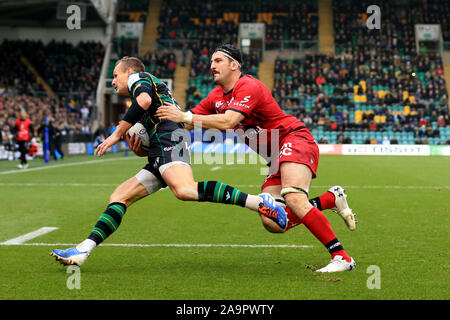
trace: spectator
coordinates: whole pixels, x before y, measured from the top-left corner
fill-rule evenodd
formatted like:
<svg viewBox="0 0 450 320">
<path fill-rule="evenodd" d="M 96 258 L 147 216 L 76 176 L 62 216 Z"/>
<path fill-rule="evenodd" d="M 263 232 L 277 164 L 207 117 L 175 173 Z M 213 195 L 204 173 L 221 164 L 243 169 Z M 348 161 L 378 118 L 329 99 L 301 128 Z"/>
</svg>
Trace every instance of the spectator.
<svg viewBox="0 0 450 320">
<path fill-rule="evenodd" d="M 62 150 L 62 133 L 60 127 L 61 126 L 55 123 L 51 122 L 49 124 L 50 152 L 52 156 L 54 160 L 58 160 L 59 156 L 62 160 L 64 158 L 64 154 Z"/>
<path fill-rule="evenodd" d="M 396 136 L 393 136 L 391 140 L 390 139 L 390 144 L 399 144 L 398 140 L 397 140 Z"/>
<path fill-rule="evenodd" d="M 28 163 L 26 158 L 26 154 L 28 153 L 27 147 L 27 143 L 30 141 L 33 136 L 32 134 L 33 130 L 32 124 L 30 119 L 25 111 L 26 110 L 21 110 L 18 118 L 16 119 L 15 124 L 16 140 L 19 147 L 20 157 L 20 163 L 17 168 L 24 169 L 28 168 Z"/>
<path fill-rule="evenodd" d="M 12 161 L 14 157 L 14 146 L 15 142 L 14 140 L 14 136 L 10 129 L 9 125 L 5 124 L 4 123 L 0 132 L 0 142 L 4 149 L 7 153 L 8 154 L 7 158 Z"/>
<path fill-rule="evenodd" d="M 87 104 L 86 103 L 82 105 L 84 106 L 80 109 L 81 116 L 81 120 L 87 122 L 89 118 L 90 111 Z"/>
<path fill-rule="evenodd" d="M 96 149 L 98 145 L 99 145 L 103 142 L 105 141 L 105 136 L 104 132 L 99 132 L 97 136 L 96 136 L 94 141 L 93 144 L 93 148 Z"/>
<path fill-rule="evenodd" d="M 352 144 L 352 138 L 351 140 L 350 136 L 346 135 L 348 136 L 345 136 L 343 140 L 343 144 Z"/>
</svg>

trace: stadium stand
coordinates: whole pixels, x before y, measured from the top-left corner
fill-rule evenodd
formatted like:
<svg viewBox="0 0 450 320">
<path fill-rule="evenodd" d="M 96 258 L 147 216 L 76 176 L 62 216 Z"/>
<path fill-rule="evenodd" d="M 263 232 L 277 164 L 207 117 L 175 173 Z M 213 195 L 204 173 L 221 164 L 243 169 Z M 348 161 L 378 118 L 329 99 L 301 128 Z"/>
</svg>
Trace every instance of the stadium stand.
<svg viewBox="0 0 450 320">
<path fill-rule="evenodd" d="M 2 51 L 12 59 L 23 56 L 29 61 L 54 91 L 60 95 L 70 94 L 74 99 L 78 96 L 79 102 L 89 96 L 95 95 L 95 89 L 96 89 L 104 53 L 104 48 L 100 43 L 94 42 L 81 42 L 76 46 L 70 43 L 63 41 L 52 41 L 44 45 L 43 41 L 29 40 L 17 40 L 13 41 L 5 40 L 1 45 L 7 47 L 7 51 Z M 9 77 L 1 75 L 1 78 L 8 82 Z M 19 63 L 19 68 L 23 71 L 24 67 Z M 28 74 L 29 80 L 34 78 Z M 24 71 L 25 75 L 30 72 Z M 20 76 L 21 72 L 15 74 Z"/>
<path fill-rule="evenodd" d="M 147 12 L 150 0 L 142 0 L 128 1 L 120 0 L 119 5 L 117 19 L 118 22 L 145 22 L 147 16 Z"/>
<path fill-rule="evenodd" d="M 318 31 L 317 6 L 316 1 L 307 1 L 298 4 L 286 1 L 263 1 L 256 4 L 250 1 L 230 2 L 208 1 L 205 6 L 193 5 L 184 1 L 166 1 L 163 6 L 160 15 L 160 25 L 158 26 L 159 44 L 173 48 L 181 47 L 192 51 L 189 75 L 189 86 L 186 90 L 186 104 L 188 109 L 200 101 L 214 86 L 208 72 L 211 50 L 221 43 L 237 43 L 238 26 L 239 22 L 264 22 L 267 28 L 266 37 L 266 50 L 274 49 L 282 47 L 291 48 L 299 47 L 299 40 L 316 40 Z M 244 72 L 258 77 L 260 56 L 254 52 L 244 55 Z M 188 8 L 189 8 L 189 15 L 183 12 Z M 174 15 L 177 19 L 171 19 Z M 280 45 L 281 41 L 286 45 Z"/>
<path fill-rule="evenodd" d="M 42 125 L 44 115 L 48 115 L 55 126 L 66 134 L 81 134 L 93 132 L 99 126 L 92 121 L 97 115 L 95 103 L 101 78 L 111 92 L 112 71 L 118 58 L 125 55 L 140 55 L 148 71 L 159 77 L 173 81 L 175 98 L 189 109 L 199 103 L 215 86 L 209 73 L 209 61 L 213 48 L 222 43 L 238 44 L 239 22 L 261 22 L 265 24 L 265 50 L 272 53 L 265 59 L 254 51 L 244 55 L 243 71 L 259 78 L 261 66 L 269 67 L 270 87 L 275 98 L 286 112 L 296 116 L 306 124 L 320 143 L 349 143 L 448 144 L 450 133 L 448 97 L 450 55 L 421 42 L 417 51 L 414 26 L 418 23 L 440 23 L 445 48 L 445 41 L 450 41 L 450 25 L 448 21 L 450 2 L 434 0 L 413 0 L 402 2 L 340 0 L 316 1 L 261 0 L 257 2 L 249 0 L 233 1 L 144 0 L 122 1 L 118 3 L 116 22 L 144 23 L 141 43 L 111 36 L 111 54 L 106 54 L 107 44 L 95 41 L 79 41 L 24 39 L 9 39 L 5 36 L 0 43 L 0 92 L 0 127 L 11 125 L 21 107 L 31 115 L 35 131 Z M 383 26 L 380 30 L 364 28 L 367 6 L 374 4 L 381 8 Z M 100 115 L 105 118 L 99 127 L 113 126 L 113 118 L 121 114 L 120 109 Z"/>
<path fill-rule="evenodd" d="M 67 101 L 63 97 L 59 102 L 48 97 L 36 97 L 25 94 L 18 94 L 11 93 L 0 95 L 0 126 L 7 125 L 13 130 L 15 120 L 19 115 L 20 111 L 24 109 L 31 119 L 35 136 L 39 136 L 38 129 L 44 125 L 45 116 L 49 116 L 49 121 L 65 135 L 76 134 L 89 134 L 91 129 L 85 128 L 90 116 L 84 117 L 82 111 L 67 108 Z M 90 102 L 88 102 L 82 106 L 89 109 Z"/>
<path fill-rule="evenodd" d="M 394 8 L 390 3 L 380 3 L 384 24 L 381 30 L 369 30 L 360 26 L 368 18 L 364 12 L 367 7 L 366 3 L 348 0 L 333 2 L 336 55 L 308 55 L 300 59 L 276 60 L 273 93 L 285 110 L 297 116 L 310 126 L 318 141 L 327 141 L 331 143 L 342 143 L 344 134 L 354 143 L 365 143 L 367 138 L 379 144 L 396 136 L 402 144 L 422 143 L 425 137 L 430 144 L 446 143 L 446 135 L 439 134 L 446 129 L 439 130 L 437 119 L 441 117 L 441 125 L 448 117 L 447 89 L 443 73 L 443 63 L 439 52 L 424 52 L 416 53 L 413 28 L 414 23 L 436 21 L 437 2 L 430 3 L 431 13 L 423 9 L 424 1 L 416 1 L 412 3 L 414 10 L 408 13 L 408 8 Z"/>
<path fill-rule="evenodd" d="M 0 75 L 0 126 L 8 125 L 9 129 L 13 129 L 15 120 L 22 108 L 28 113 L 32 121 L 35 136 L 39 136 L 38 130 L 43 124 L 45 115 L 49 117 L 49 121 L 65 135 L 78 134 L 89 134 L 92 115 L 92 107 L 104 50 L 102 44 L 91 42 L 80 42 L 77 46 L 64 42 L 51 41 L 46 45 L 39 41 L 29 40 L 4 40 L 1 44 L 0 54 L 4 72 Z M 56 93 L 56 97 L 51 98 L 24 63 L 20 61 L 19 57 L 25 57 Z"/>
<path fill-rule="evenodd" d="M 148 67 L 148 71 L 153 74 L 157 75 L 161 78 L 167 78 L 174 79 L 174 73 L 176 69 L 177 65 L 177 61 L 175 53 L 170 51 L 165 51 L 161 52 L 155 51 L 154 53 L 148 52 L 143 56 L 144 64 Z"/>
<path fill-rule="evenodd" d="M 354 54 L 344 53 L 332 56 L 318 55 L 308 55 L 304 59 L 292 60 L 277 60 L 275 64 L 275 82 L 273 94 L 288 112 L 296 115 L 301 119 L 308 115 L 312 117 L 311 127 L 325 126 L 325 131 L 351 131 L 366 131 L 376 127 L 377 132 L 387 131 L 388 138 L 393 135 L 393 130 L 409 131 L 410 125 L 418 126 L 421 119 L 428 121 L 435 128 L 437 124 L 437 116 L 448 114 L 445 83 L 440 72 L 441 64 L 439 55 L 417 56 L 413 61 L 404 57 L 397 59 L 397 67 L 391 64 L 394 59 L 392 55 L 383 54 L 380 61 L 371 61 L 354 50 Z M 352 141 L 361 143 L 366 137 L 362 136 Z M 375 125 L 369 128 L 365 124 L 371 122 Z M 414 72 L 418 73 L 416 77 L 410 75 Z M 330 128 L 334 122 L 337 127 Z M 429 138 L 439 138 L 435 136 Z"/>
<path fill-rule="evenodd" d="M 21 55 L 20 49 L 12 41 L 5 40 L 0 45 L 0 68 L 2 71 L 0 75 L 0 88 L 5 92 L 12 92 L 21 94 L 27 92 L 44 91 L 43 87 L 40 86 L 26 66 L 18 61 L 18 59 Z"/>
<path fill-rule="evenodd" d="M 383 14 L 383 30 L 369 30 L 361 26 L 367 19 L 367 3 L 353 0 L 330 1 L 332 11 L 316 1 L 293 3 L 266 1 L 257 5 L 241 0 L 238 7 L 234 2 L 206 2 L 204 6 L 193 6 L 184 1 L 165 1 L 160 14 L 159 37 L 158 41 L 162 44 L 170 43 L 174 49 L 183 44 L 193 51 L 190 63 L 190 79 L 186 94 L 186 104 L 188 109 L 200 102 L 214 86 L 208 73 L 210 49 L 219 43 L 216 34 L 222 34 L 221 41 L 236 43 L 238 22 L 250 21 L 266 23 L 266 50 L 277 48 L 273 41 L 280 40 L 317 40 L 319 31 L 318 8 L 327 13 L 332 12 L 335 53 L 325 54 L 321 53 L 302 55 L 292 59 L 277 58 L 274 64 L 273 94 L 286 112 L 296 115 L 310 127 L 318 140 L 333 143 L 363 143 L 367 142 L 380 143 L 396 139 L 403 144 L 423 143 L 440 144 L 446 141 L 445 129 L 439 130 L 438 117 L 441 125 L 448 120 L 447 90 L 440 53 L 421 46 L 420 53 L 416 52 L 414 24 L 444 21 L 442 27 L 444 35 L 447 28 L 445 10 L 441 13 L 437 1 L 412 1 L 405 5 L 385 2 L 371 3 L 379 5 Z M 245 72 L 257 75 L 259 62 Z M 289 49 L 288 43 L 283 49 Z"/>
<path fill-rule="evenodd" d="M 195 50 L 213 47 L 221 43 L 237 43 L 239 22 L 262 22 L 266 24 L 266 43 L 267 49 L 280 48 L 279 41 L 284 40 L 294 41 L 286 47 L 296 47 L 295 41 L 304 40 L 316 40 L 318 31 L 317 6 L 317 1 L 305 1 L 298 3 L 287 1 L 280 1 L 266 0 L 255 2 L 250 0 L 240 1 L 210 1 L 194 3 L 184 0 L 172 0 L 164 2 L 160 15 L 160 23 L 158 27 L 159 43 L 163 44 L 171 41 L 180 49 L 185 42 L 189 49 Z"/>
</svg>

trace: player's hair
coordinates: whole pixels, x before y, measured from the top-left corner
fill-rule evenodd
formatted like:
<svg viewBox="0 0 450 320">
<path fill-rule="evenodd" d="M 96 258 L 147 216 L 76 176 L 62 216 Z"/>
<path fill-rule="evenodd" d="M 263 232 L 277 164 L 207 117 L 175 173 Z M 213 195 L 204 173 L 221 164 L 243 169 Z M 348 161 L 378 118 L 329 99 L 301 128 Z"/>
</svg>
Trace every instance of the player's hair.
<svg viewBox="0 0 450 320">
<path fill-rule="evenodd" d="M 241 68 L 243 64 L 243 59 L 241 51 L 237 48 L 230 44 L 222 44 L 215 49 L 215 52 L 221 52 L 227 56 L 230 60 L 234 60 L 238 63 Z"/>
<path fill-rule="evenodd" d="M 136 72 L 145 72 L 145 67 L 143 63 L 140 59 L 136 57 L 131 57 L 125 56 L 123 57 L 115 63 L 115 67 L 116 66 L 121 63 L 123 69 L 130 68 L 131 68 Z"/>
</svg>

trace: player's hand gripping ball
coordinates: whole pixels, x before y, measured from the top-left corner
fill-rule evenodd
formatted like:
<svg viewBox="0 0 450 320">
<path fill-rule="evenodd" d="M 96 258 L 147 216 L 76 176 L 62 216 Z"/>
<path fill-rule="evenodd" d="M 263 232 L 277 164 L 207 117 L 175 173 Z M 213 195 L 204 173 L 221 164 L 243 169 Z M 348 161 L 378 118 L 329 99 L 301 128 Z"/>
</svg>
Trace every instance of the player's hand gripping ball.
<svg viewBox="0 0 450 320">
<path fill-rule="evenodd" d="M 129 129 L 128 132 L 129 137 L 131 138 L 131 137 L 134 132 L 135 137 L 135 139 L 138 135 L 141 140 L 142 143 L 140 148 L 146 151 L 149 151 L 150 145 L 150 139 L 148 134 L 145 128 L 142 124 L 138 122 Z"/>
</svg>

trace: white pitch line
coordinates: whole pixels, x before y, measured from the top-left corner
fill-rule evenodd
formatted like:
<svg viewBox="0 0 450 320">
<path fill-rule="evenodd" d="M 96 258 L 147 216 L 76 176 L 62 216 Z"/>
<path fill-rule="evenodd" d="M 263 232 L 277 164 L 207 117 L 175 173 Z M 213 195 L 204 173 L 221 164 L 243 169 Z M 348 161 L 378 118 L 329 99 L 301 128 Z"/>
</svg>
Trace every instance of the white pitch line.
<svg viewBox="0 0 450 320">
<path fill-rule="evenodd" d="M 14 170 L 0 172 L 0 175 L 4 175 L 18 173 L 22 173 L 34 171 L 44 170 L 56 168 L 75 166 L 82 165 L 99 163 L 112 161 L 116 161 L 134 159 L 140 159 L 137 157 L 118 157 L 120 158 L 109 159 L 105 159 L 91 160 L 79 162 L 67 163 L 37 167 L 33 168 Z"/>
<path fill-rule="evenodd" d="M 222 168 L 221 166 L 216 166 L 214 167 L 213 167 L 209 170 L 212 171 L 216 171 Z"/>
<path fill-rule="evenodd" d="M 368 185 L 364 185 L 362 186 L 343 186 L 347 189 L 398 189 L 450 189 L 450 186 L 413 186 L 415 185 L 409 186 L 391 186 L 387 185 L 387 186 Z M 329 186 L 312 186 L 309 188 L 329 188 Z"/>
<path fill-rule="evenodd" d="M 118 184 L 110 184 L 90 183 L 0 183 L 0 187 L 105 187 L 118 186 Z"/>
<path fill-rule="evenodd" d="M 246 244 L 122 244 L 106 243 L 102 243 L 101 246 L 118 247 L 182 247 L 219 247 L 242 248 L 310 248 L 314 246 L 310 245 L 268 245 Z M 10 245 L 33 246 L 45 246 L 62 247 L 66 246 L 71 247 L 75 246 L 78 244 L 64 243 L 8 243 L 4 242 L 0 244 L 1 245 Z"/>
<path fill-rule="evenodd" d="M 415 185 L 409 186 L 393 186 L 385 185 L 381 186 L 373 185 L 363 185 L 359 186 L 355 185 L 341 185 L 346 189 L 450 189 L 450 186 L 413 186 Z M 250 188 L 252 187 L 256 187 L 260 188 L 262 186 L 260 185 L 235 185 L 235 187 L 240 188 L 246 187 Z M 318 188 L 322 189 L 323 188 L 327 189 L 331 186 L 311 185 L 310 188 Z"/>
<path fill-rule="evenodd" d="M 35 238 L 53 231 L 59 229 L 56 227 L 43 227 L 39 229 L 34 231 L 20 236 L 0 243 L 0 245 L 23 245 L 25 242 Z"/>
</svg>

